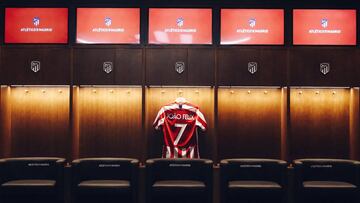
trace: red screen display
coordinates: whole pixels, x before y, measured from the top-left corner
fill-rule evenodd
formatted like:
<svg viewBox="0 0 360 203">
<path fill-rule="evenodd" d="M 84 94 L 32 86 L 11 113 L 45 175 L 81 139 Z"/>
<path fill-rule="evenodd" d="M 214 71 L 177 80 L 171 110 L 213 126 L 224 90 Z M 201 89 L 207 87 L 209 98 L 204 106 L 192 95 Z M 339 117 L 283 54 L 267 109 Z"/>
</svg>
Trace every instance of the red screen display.
<svg viewBox="0 0 360 203">
<path fill-rule="evenodd" d="M 77 43 L 96 44 L 108 44 L 113 43 L 117 44 L 121 43 L 132 44 L 140 44 L 140 8 L 77 8 L 77 36 L 76 41 Z"/>
<path fill-rule="evenodd" d="M 280 45 L 284 44 L 284 9 L 221 9 L 221 44 L 250 44 L 257 45 L 261 44 L 268 45 Z"/>
<path fill-rule="evenodd" d="M 68 8 L 5 8 L 5 43 L 68 43 Z"/>
<path fill-rule="evenodd" d="M 293 44 L 296 45 L 356 45 L 356 10 L 346 10 L 306 9 L 294 9 L 293 12 Z"/>
<path fill-rule="evenodd" d="M 185 8 L 181 9 L 159 8 L 150 8 L 149 11 L 149 34 L 148 38 L 150 44 L 212 44 L 212 9 L 195 9 Z"/>
</svg>

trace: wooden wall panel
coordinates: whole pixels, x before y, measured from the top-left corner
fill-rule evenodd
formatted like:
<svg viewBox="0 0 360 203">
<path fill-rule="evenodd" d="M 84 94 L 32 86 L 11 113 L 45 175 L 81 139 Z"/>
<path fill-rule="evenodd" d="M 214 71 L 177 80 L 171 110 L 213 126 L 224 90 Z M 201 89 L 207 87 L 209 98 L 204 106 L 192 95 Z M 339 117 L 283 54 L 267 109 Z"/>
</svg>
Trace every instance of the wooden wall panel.
<svg viewBox="0 0 360 203">
<path fill-rule="evenodd" d="M 132 49 L 128 48 L 130 49 L 117 49 L 116 51 L 115 76 L 115 84 L 128 85 L 141 85 L 143 81 L 143 75 L 144 73 L 142 59 L 143 54 L 143 50 L 141 49 Z"/>
<path fill-rule="evenodd" d="M 281 158 L 281 94 L 281 89 L 256 89 L 234 88 L 219 88 L 218 93 L 218 151 L 220 159 L 229 158 Z"/>
<path fill-rule="evenodd" d="M 146 51 L 146 85 L 187 85 L 188 66 L 187 59 L 187 49 L 183 48 L 148 48 Z M 179 74 L 175 71 L 175 62 L 185 62 L 185 71 Z"/>
<path fill-rule="evenodd" d="M 292 88 L 290 95 L 290 136 L 290 154 L 292 159 L 301 158 L 314 157 L 325 158 L 349 158 L 349 105 L 350 89 L 300 89 Z"/>
<path fill-rule="evenodd" d="M 211 48 L 148 48 L 146 51 L 146 85 L 184 85 L 197 86 L 199 85 L 210 86 L 214 85 L 215 79 L 215 51 Z M 178 62 L 182 62 L 185 64 L 185 68 L 183 72 L 179 73 L 175 71 L 175 64 Z"/>
<path fill-rule="evenodd" d="M 74 76 L 75 84 L 80 85 L 141 85 L 143 78 L 142 53 L 142 49 L 136 48 L 120 48 L 122 49 L 110 48 L 78 47 L 74 49 Z M 112 72 L 106 73 L 103 68 L 104 62 L 112 62 L 113 68 Z"/>
<path fill-rule="evenodd" d="M 356 51 L 352 48 L 324 47 L 295 47 L 290 50 L 289 61 L 289 67 L 290 76 L 289 81 L 291 86 L 343 86 L 347 87 L 353 85 L 356 75 L 360 72 L 356 69 L 358 62 L 356 55 Z M 320 72 L 320 63 L 330 63 L 330 72 L 325 75 Z"/>
<path fill-rule="evenodd" d="M 287 51 L 283 48 L 220 48 L 218 51 L 218 84 L 221 86 L 234 86 L 238 85 L 247 86 L 262 86 L 266 85 L 271 86 L 278 86 L 286 84 Z M 248 70 L 248 62 L 256 62 L 258 65 L 257 72 L 251 74 Z"/>
<path fill-rule="evenodd" d="M 11 103 L 9 102 L 10 98 L 10 87 L 8 86 L 1 86 L 0 97 L 0 150 L 0 157 L 9 157 L 10 155 L 11 135 L 11 110 L 10 112 L 11 107 Z"/>
<path fill-rule="evenodd" d="M 72 101 L 70 101 L 72 105 L 70 106 L 72 107 L 71 111 L 71 115 L 72 137 L 71 156 L 72 160 L 78 159 L 79 157 L 79 144 L 80 128 L 79 121 L 80 123 L 79 114 L 79 110 L 80 106 L 78 105 L 79 101 L 79 87 L 77 86 L 73 86 L 72 89 Z"/>
<path fill-rule="evenodd" d="M 2 78 L 3 84 L 34 85 L 57 85 L 70 84 L 70 52 L 68 48 L 54 47 L 7 47 L 2 50 L 1 56 Z M 36 73 L 31 70 L 31 61 L 40 61 L 40 70 Z"/>
<path fill-rule="evenodd" d="M 30 64 L 32 60 L 42 60 L 42 49 L 32 49 L 10 48 L 3 48 L 1 55 L 2 78 L 3 84 L 20 84 L 22 83 L 27 84 L 36 83 L 42 80 L 43 76 L 43 71 L 40 71 L 37 73 L 32 72 L 30 68 Z"/>
<path fill-rule="evenodd" d="M 189 69 L 188 76 L 188 84 L 193 85 L 205 85 L 210 86 L 214 85 L 215 81 L 215 50 L 212 48 L 194 48 L 188 50 L 188 64 Z"/>
<path fill-rule="evenodd" d="M 350 119 L 349 123 L 350 129 L 350 157 L 351 159 L 360 160 L 360 127 L 360 114 L 359 107 L 360 95 L 360 91 L 359 87 L 355 87 L 357 88 L 351 88 L 350 93 Z"/>
<path fill-rule="evenodd" d="M 141 158 L 143 151 L 143 146 L 145 146 L 145 142 L 142 138 L 142 92 L 141 88 L 135 87 L 98 87 L 94 88 L 86 87 L 80 87 L 77 98 L 78 98 L 77 104 L 79 124 L 79 157 L 100 157 L 113 156 L 126 157 Z"/>
<path fill-rule="evenodd" d="M 209 87 L 186 87 L 182 88 L 178 87 L 167 87 L 159 88 L 155 87 L 151 87 L 146 89 L 146 132 L 148 147 L 148 158 L 152 158 L 161 157 L 162 146 L 163 140 L 163 135 L 161 131 L 154 130 L 153 126 L 153 122 L 157 114 L 161 107 L 167 104 L 174 102 L 177 97 L 184 97 L 191 103 L 198 106 L 200 110 L 204 115 L 208 125 L 208 130 L 205 132 L 198 131 L 199 133 L 199 143 L 200 157 L 205 158 L 216 159 L 216 155 L 214 139 L 215 139 L 214 134 L 215 127 L 214 124 L 214 90 Z"/>
<path fill-rule="evenodd" d="M 69 148 L 68 145 L 70 140 L 69 137 L 69 89 L 65 87 L 12 87 L 10 99 L 8 101 L 11 105 L 11 156 L 53 156 L 68 157 Z"/>
<path fill-rule="evenodd" d="M 98 84 L 96 85 L 115 84 L 115 71 L 107 73 L 103 70 L 103 62 L 112 62 L 115 66 L 116 50 L 113 48 L 86 48 L 88 49 L 82 48 L 74 48 L 74 84 Z"/>
</svg>

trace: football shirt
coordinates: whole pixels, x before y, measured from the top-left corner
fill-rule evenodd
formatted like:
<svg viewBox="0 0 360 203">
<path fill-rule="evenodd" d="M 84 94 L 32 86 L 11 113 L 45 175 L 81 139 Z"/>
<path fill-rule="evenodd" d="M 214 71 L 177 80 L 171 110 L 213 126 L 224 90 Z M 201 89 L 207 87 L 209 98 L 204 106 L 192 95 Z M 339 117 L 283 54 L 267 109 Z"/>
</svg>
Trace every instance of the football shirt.
<svg viewBox="0 0 360 203">
<path fill-rule="evenodd" d="M 197 127 L 204 131 L 206 130 L 207 124 L 203 114 L 200 111 L 198 107 L 186 102 L 183 103 L 175 102 L 174 103 L 164 106 L 160 109 L 154 122 L 154 127 L 158 130 L 162 128 L 164 139 L 164 144 L 162 152 L 162 158 L 199 158 L 198 140 Z"/>
</svg>

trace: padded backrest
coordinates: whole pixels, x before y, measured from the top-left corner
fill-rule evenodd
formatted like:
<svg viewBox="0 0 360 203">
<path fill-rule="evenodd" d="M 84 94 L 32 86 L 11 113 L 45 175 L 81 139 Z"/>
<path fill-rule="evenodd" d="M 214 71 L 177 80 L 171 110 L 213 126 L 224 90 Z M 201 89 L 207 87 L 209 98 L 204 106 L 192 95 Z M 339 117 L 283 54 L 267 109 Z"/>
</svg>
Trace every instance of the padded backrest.
<svg viewBox="0 0 360 203">
<path fill-rule="evenodd" d="M 272 181 L 276 182 L 281 183 L 286 175 L 287 163 L 281 160 L 265 159 L 226 159 L 221 161 L 221 175 L 226 181 L 235 180 L 257 180 Z"/>
<path fill-rule="evenodd" d="M 358 177 L 359 162 L 351 160 L 333 159 L 300 159 L 294 161 L 295 167 L 296 172 L 300 175 L 303 181 L 319 180 L 320 181 L 344 181 L 356 184 Z"/>
<path fill-rule="evenodd" d="M 83 158 L 85 159 L 80 159 L 72 161 L 72 174 L 78 181 L 87 180 L 98 180 L 102 179 L 109 180 L 131 180 L 133 173 L 134 168 L 138 168 L 139 161 L 135 159 L 121 158 Z"/>
<path fill-rule="evenodd" d="M 46 157 L 30 157 L 26 158 L 15 158 L 3 159 L 0 164 L 1 170 L 3 174 L 1 175 L 4 177 L 3 181 L 23 179 L 46 179 L 57 180 L 63 169 L 65 163 L 65 159 L 60 158 Z"/>
<path fill-rule="evenodd" d="M 151 159 L 146 161 L 147 172 L 150 177 L 153 181 L 162 180 L 197 180 L 207 182 L 212 176 L 212 161 L 205 159 Z"/>
</svg>

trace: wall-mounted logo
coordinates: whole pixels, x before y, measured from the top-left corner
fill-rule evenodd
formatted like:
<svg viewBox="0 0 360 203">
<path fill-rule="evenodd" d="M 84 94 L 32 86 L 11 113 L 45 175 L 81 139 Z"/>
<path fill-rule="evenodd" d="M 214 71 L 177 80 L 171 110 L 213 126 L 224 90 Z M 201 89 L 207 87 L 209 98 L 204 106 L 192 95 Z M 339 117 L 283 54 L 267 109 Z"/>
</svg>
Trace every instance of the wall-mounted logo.
<svg viewBox="0 0 360 203">
<path fill-rule="evenodd" d="M 327 28 L 328 26 L 328 19 L 321 19 L 321 25 L 323 28 Z"/>
<path fill-rule="evenodd" d="M 108 74 L 112 72 L 113 68 L 113 63 L 111 62 L 103 62 L 103 71 Z"/>
<path fill-rule="evenodd" d="M 320 72 L 324 74 L 325 75 L 329 73 L 330 71 L 330 63 L 320 63 Z"/>
<path fill-rule="evenodd" d="M 185 62 L 182 62 L 180 61 L 175 63 L 175 68 L 176 72 L 180 74 L 184 72 L 185 68 Z"/>
<path fill-rule="evenodd" d="M 109 27 L 109 25 L 110 27 L 112 23 L 112 19 L 109 17 L 105 17 L 104 21 L 105 25 Z"/>
<path fill-rule="evenodd" d="M 33 20 L 34 27 L 35 25 L 36 27 L 39 26 L 40 22 L 40 18 L 38 17 L 34 17 Z"/>
<path fill-rule="evenodd" d="M 257 72 L 258 68 L 258 63 L 256 62 L 248 62 L 248 70 L 251 74 L 255 74 Z"/>
<path fill-rule="evenodd" d="M 184 19 L 182 17 L 178 17 L 180 18 L 177 18 L 176 22 L 178 27 L 182 27 L 184 24 Z"/>
<path fill-rule="evenodd" d="M 40 70 L 40 65 L 41 65 L 40 61 L 31 61 L 31 70 L 36 73 Z"/>
<path fill-rule="evenodd" d="M 252 18 L 248 20 L 249 25 L 252 29 L 253 28 L 256 26 L 256 19 L 254 18 Z"/>
</svg>

